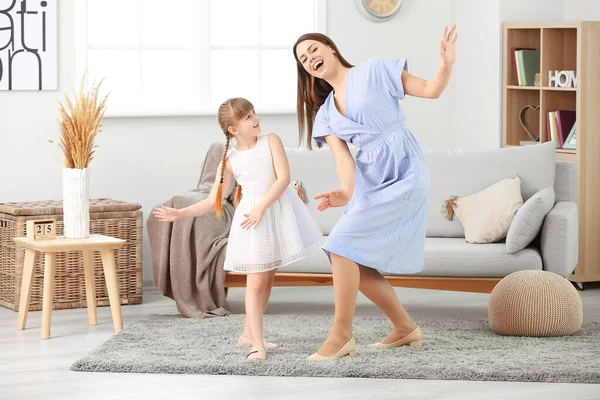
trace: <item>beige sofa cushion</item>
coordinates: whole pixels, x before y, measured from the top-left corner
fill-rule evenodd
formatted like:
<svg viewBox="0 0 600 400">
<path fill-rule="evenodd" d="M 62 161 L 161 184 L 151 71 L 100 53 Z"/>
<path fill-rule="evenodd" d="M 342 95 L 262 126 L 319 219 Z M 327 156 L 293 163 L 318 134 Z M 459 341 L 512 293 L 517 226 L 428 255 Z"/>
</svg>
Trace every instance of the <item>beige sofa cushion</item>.
<svg viewBox="0 0 600 400">
<path fill-rule="evenodd" d="M 517 211 L 523 203 L 521 192 L 521 181 L 518 175 L 511 178 L 503 179 L 482 190 L 468 196 L 457 198 L 455 202 L 454 211 L 464 228 L 466 242 L 471 243 L 492 243 L 505 238 L 511 223 Z"/>
</svg>

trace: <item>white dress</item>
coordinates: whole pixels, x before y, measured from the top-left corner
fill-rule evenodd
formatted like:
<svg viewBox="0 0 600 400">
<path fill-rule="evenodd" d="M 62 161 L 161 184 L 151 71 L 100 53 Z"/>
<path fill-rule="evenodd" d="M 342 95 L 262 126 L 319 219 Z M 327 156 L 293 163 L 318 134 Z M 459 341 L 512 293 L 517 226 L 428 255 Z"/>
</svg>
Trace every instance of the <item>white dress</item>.
<svg viewBox="0 0 600 400">
<path fill-rule="evenodd" d="M 269 271 L 299 260 L 320 249 L 322 238 L 322 232 L 297 193 L 290 187 L 265 211 L 259 225 L 246 230 L 240 227 L 245 218 L 244 214 L 249 212 L 264 198 L 276 179 L 273 161 L 267 135 L 260 135 L 254 148 L 242 151 L 233 148 L 227 153 L 235 179 L 242 188 L 242 198 L 235 211 L 229 236 L 224 266 L 224 270 L 249 273 Z"/>
</svg>

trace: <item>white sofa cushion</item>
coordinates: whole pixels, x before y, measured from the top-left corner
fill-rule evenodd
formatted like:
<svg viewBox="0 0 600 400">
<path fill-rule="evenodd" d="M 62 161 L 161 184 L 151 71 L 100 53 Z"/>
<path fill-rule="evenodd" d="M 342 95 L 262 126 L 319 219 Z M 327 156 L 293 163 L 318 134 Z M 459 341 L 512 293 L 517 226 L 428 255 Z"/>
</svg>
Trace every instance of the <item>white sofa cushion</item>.
<svg viewBox="0 0 600 400">
<path fill-rule="evenodd" d="M 527 269 L 542 270 L 542 259 L 538 250 L 529 246 L 516 254 L 508 254 L 504 243 L 496 243 L 481 245 L 468 244 L 463 238 L 427 238 L 425 242 L 425 265 L 423 271 L 411 276 L 469 277 L 503 277 L 513 272 Z M 331 274 L 331 267 L 328 258 L 323 251 L 319 250 L 304 259 L 280 268 L 278 272 L 313 273 Z"/>
<path fill-rule="evenodd" d="M 476 243 L 480 244 L 493 243 L 505 238 L 514 217 L 523 202 L 521 194 L 521 182 L 519 176 L 503 179 L 482 190 L 468 196 L 462 197 L 455 200 L 454 212 L 465 229 L 465 238 L 468 243 Z"/>
<path fill-rule="evenodd" d="M 425 158 L 430 176 L 431 188 L 429 211 L 427 229 L 427 237 L 464 237 L 464 229 L 458 219 L 448 220 L 443 208 L 446 200 L 453 196 L 467 196 L 485 188 L 502 179 L 518 174 L 521 180 L 521 191 L 524 202 L 538 191 L 554 184 L 555 172 L 555 145 L 551 142 L 536 145 L 484 150 L 457 150 L 453 151 L 433 150 L 425 151 Z"/>
<path fill-rule="evenodd" d="M 416 275 L 423 276 L 458 277 L 503 277 L 511 273 L 522 270 L 541 270 L 543 265 L 539 250 L 529 247 L 515 254 L 507 254 L 504 242 L 479 245 L 469 244 L 462 238 L 427 238 L 425 244 L 425 265 L 423 270 Z"/>
<path fill-rule="evenodd" d="M 506 248 L 508 253 L 514 253 L 524 248 L 530 244 L 540 231 L 545 217 L 555 204 L 555 195 L 554 188 L 550 186 L 539 191 L 526 201 L 523 205 L 517 212 L 508 230 L 506 240 Z"/>
<path fill-rule="evenodd" d="M 315 273 L 320 273 L 331 274 L 331 265 L 328 257 L 322 249 L 312 253 L 307 257 L 303 259 L 279 268 L 277 272 Z M 327 236 L 323 236 L 322 242 L 323 244 Z"/>
</svg>

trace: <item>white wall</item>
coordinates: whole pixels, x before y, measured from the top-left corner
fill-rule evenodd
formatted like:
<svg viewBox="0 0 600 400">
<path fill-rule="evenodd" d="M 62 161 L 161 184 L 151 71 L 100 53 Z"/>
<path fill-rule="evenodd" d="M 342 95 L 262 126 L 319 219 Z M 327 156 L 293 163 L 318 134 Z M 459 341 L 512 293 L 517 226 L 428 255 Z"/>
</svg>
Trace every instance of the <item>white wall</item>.
<svg viewBox="0 0 600 400">
<path fill-rule="evenodd" d="M 105 119 L 103 132 L 97 138 L 98 149 L 90 167 L 90 194 L 93 198 L 110 197 L 142 204 L 145 222 L 153 206 L 177 193 L 193 188 L 197 181 L 205 152 L 209 144 L 222 138 L 215 117 L 182 117 L 178 118 L 139 118 Z M 47 138 L 57 138 L 57 105 L 72 83 L 78 84 L 74 68 L 75 58 L 73 38 L 75 0 L 59 0 L 59 92 L 0 92 L 0 202 L 61 199 L 61 153 L 58 147 L 48 143 Z M 410 72 L 426 78 L 435 73 L 439 62 L 438 44 L 445 24 L 453 24 L 455 15 L 454 0 L 406 0 L 400 15 L 388 23 L 379 24 L 368 21 L 359 15 L 352 0 L 328 0 L 327 13 L 328 33 L 351 63 L 358 63 L 370 56 L 408 57 Z M 409 99 L 403 102 L 409 125 L 424 147 L 452 147 L 454 143 L 454 86 L 451 82 L 445 94 L 438 101 Z M 262 115 L 262 126 L 281 135 L 285 145 L 294 147 L 298 144 L 296 115 Z M 151 260 L 146 232 L 144 232 L 144 280 L 152 280 Z"/>
<path fill-rule="evenodd" d="M 456 12 L 460 35 L 460 44 L 457 49 L 456 78 L 456 112 L 455 147 L 466 149 L 497 148 L 501 145 L 502 127 L 501 123 L 502 95 L 502 67 L 503 63 L 502 44 L 502 24 L 507 21 L 550 21 L 563 19 L 564 0 L 456 0 Z"/>
<path fill-rule="evenodd" d="M 600 20 L 600 0 L 564 0 L 564 11 L 563 18 L 568 21 L 575 20 L 585 20 L 589 21 Z"/>
<path fill-rule="evenodd" d="M 498 47 L 501 41 L 501 31 L 498 25 L 500 10 L 500 0 L 456 0 L 457 29 L 459 33 L 455 77 L 455 147 L 465 149 L 498 147 L 500 128 L 493 122 L 498 120 L 499 114 L 500 100 L 498 96 L 500 87 L 498 80 L 500 73 L 500 64 L 498 60 Z"/>
<path fill-rule="evenodd" d="M 555 21 L 563 19 L 564 2 L 569 0 L 500 0 L 501 5 L 500 10 L 500 14 L 501 22 L 510 21 Z"/>
<path fill-rule="evenodd" d="M 405 0 L 399 14 L 392 20 L 383 24 L 366 20 L 355 10 L 354 1 L 344 0 L 328 0 L 328 12 L 327 27 L 328 31 L 344 56 L 350 63 L 355 64 L 367 57 L 376 56 L 407 59 L 409 71 L 416 75 L 427 79 L 435 75 L 440 64 L 439 45 L 445 25 L 452 25 L 455 21 L 455 0 Z M 408 126 L 424 148 L 448 148 L 454 145 L 454 80 L 451 80 L 446 90 L 439 99 L 434 101 L 425 99 L 406 98 L 400 103 L 406 114 Z"/>
</svg>

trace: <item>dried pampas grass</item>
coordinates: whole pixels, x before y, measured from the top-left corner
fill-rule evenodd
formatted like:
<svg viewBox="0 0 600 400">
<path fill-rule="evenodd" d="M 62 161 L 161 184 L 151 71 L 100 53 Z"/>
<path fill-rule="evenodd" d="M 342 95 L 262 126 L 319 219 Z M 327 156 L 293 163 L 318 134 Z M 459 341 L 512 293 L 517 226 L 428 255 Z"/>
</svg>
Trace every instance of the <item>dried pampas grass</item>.
<svg viewBox="0 0 600 400">
<path fill-rule="evenodd" d="M 102 121 L 105 111 L 108 94 L 99 102 L 98 100 L 100 87 L 104 79 L 97 84 L 94 82 L 92 86 L 88 91 L 84 90 L 85 76 L 84 74 L 78 93 L 74 93 L 75 98 L 72 102 L 66 94 L 65 99 L 66 106 L 60 103 L 59 111 L 61 116 L 58 120 L 60 135 L 60 141 L 59 146 L 62 150 L 64 155 L 64 164 L 65 168 L 80 169 L 87 168 L 93 158 L 96 146 L 94 142 L 97 135 L 101 131 Z"/>
</svg>

